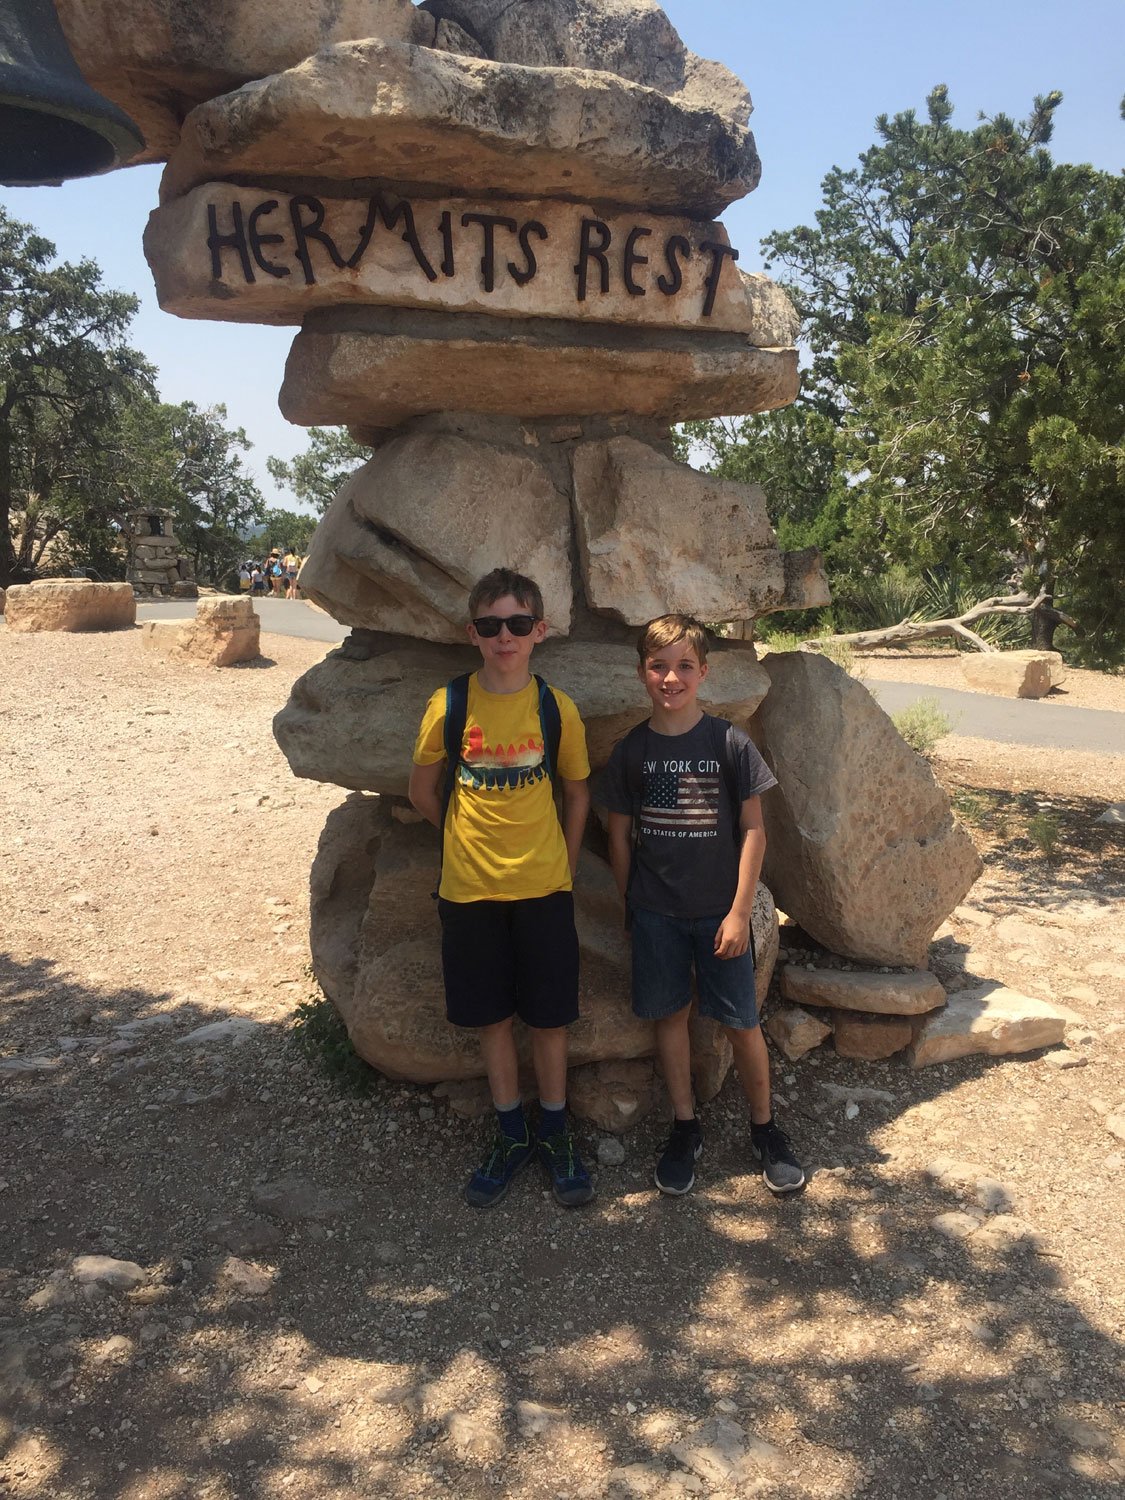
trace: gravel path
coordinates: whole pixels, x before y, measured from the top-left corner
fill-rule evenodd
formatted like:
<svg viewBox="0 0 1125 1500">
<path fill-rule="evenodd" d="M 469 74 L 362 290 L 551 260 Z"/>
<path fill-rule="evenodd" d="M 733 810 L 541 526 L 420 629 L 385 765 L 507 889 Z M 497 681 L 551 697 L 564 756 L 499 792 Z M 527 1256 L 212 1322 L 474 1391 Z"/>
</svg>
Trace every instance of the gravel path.
<svg viewBox="0 0 1125 1500">
<path fill-rule="evenodd" d="M 698 1191 L 685 1201 L 662 1201 L 649 1185 L 658 1121 L 626 1136 L 624 1164 L 600 1169 L 598 1200 L 583 1214 L 558 1210 L 529 1173 L 490 1216 L 463 1209 L 457 1192 L 478 1148 L 476 1133 L 427 1090 L 379 1080 L 368 1095 L 344 1094 L 292 1045 L 291 1018 L 313 989 L 306 973 L 307 874 L 323 820 L 342 792 L 291 778 L 268 729 L 292 682 L 326 647 L 266 635 L 267 664 L 213 673 L 146 659 L 136 631 L 101 637 L 0 635 L 0 1139 L 0 1492 L 24 1500 L 324 1500 L 337 1496 L 682 1497 L 1095 1497 L 1117 1492 L 1125 1476 L 1120 1255 L 1125 1087 L 1121 831 L 1093 824 L 1106 790 L 1041 753 L 1018 790 L 967 741 L 944 766 L 967 809 L 1006 803 L 1007 833 L 987 835 L 987 875 L 935 945 L 933 966 L 951 989 L 968 973 L 997 978 L 1080 1013 L 1062 1057 L 964 1061 L 914 1074 L 901 1062 L 860 1066 L 824 1053 L 778 1067 L 779 1112 L 813 1170 L 807 1193 L 774 1203 L 748 1165 L 746 1113 L 733 1085 L 707 1110 Z M 1031 791 L 1066 814 L 1061 858 L 1048 866 L 1022 836 Z"/>
</svg>

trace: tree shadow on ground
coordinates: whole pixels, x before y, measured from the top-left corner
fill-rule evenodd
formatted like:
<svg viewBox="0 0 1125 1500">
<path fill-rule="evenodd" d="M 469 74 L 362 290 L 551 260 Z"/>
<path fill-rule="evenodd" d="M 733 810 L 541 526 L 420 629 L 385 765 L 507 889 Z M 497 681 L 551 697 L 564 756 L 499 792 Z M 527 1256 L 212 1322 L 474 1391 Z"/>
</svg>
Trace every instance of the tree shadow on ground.
<svg viewBox="0 0 1125 1500">
<path fill-rule="evenodd" d="M 914 1074 L 814 1058 L 780 1066 L 780 1085 L 812 1172 L 807 1193 L 775 1202 L 747 1166 L 747 1112 L 731 1083 L 706 1114 L 708 1144 L 695 1194 L 665 1201 L 650 1187 L 656 1120 L 630 1135 L 625 1166 L 601 1172 L 597 1202 L 577 1214 L 555 1206 L 533 1168 L 489 1215 L 463 1208 L 457 1192 L 478 1147 L 477 1130 L 434 1106 L 428 1091 L 380 1080 L 367 1097 L 342 1095 L 294 1049 L 286 1026 L 258 1023 L 237 1043 L 185 1044 L 186 1034 L 217 1016 L 140 987 L 103 993 L 45 960 L 0 963 L 0 1002 L 8 1048 L 49 1047 L 43 1021 L 61 994 L 79 1036 L 115 1036 L 113 1028 L 156 1013 L 171 1017 L 108 1057 L 109 1042 L 77 1045 L 51 1073 L 0 1081 L 4 1138 L 0 1433 L 11 1495 L 138 1500 L 272 1496 L 683 1495 L 703 1475 L 701 1494 L 1087 1496 L 1119 1493 L 1122 1468 L 1112 1422 L 1125 1396 L 1120 1344 L 1089 1320 L 1091 1294 L 1057 1248 L 1017 1222 L 1028 1188 L 931 1175 L 924 1164 L 950 1134 L 987 1177 L 957 1110 L 994 1065 L 978 1058 Z M 70 1276 L 74 1256 L 96 1252 L 140 1263 L 146 1281 L 132 1292 L 84 1291 Z M 849 1120 L 832 1088 L 853 1092 L 875 1079 L 884 1093 Z M 888 1144 L 908 1116 L 918 1121 L 923 1155 Z M 1042 1124 L 1022 1117 L 1014 1100 L 1009 1144 Z M 703 1423 L 709 1452 L 679 1449 Z M 262 1185 L 289 1182 L 265 1200 Z"/>
</svg>

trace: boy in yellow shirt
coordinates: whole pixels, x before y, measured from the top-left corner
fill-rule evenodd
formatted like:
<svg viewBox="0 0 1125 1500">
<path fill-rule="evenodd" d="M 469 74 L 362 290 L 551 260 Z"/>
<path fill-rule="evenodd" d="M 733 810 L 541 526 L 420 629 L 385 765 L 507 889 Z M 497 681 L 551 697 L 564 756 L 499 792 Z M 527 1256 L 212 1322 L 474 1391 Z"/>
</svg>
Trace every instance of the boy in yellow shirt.
<svg viewBox="0 0 1125 1500">
<path fill-rule="evenodd" d="M 408 793 L 415 809 L 442 831 L 442 870 L 438 901 L 448 1020 L 478 1032 L 497 1117 L 495 1138 L 464 1192 L 470 1205 L 486 1208 L 505 1194 L 518 1171 L 537 1153 L 547 1169 L 555 1198 L 568 1208 L 589 1202 L 594 1190 L 566 1120 L 567 1026 L 578 1018 L 578 947 L 571 886 L 590 805 L 585 731 L 573 701 L 530 673 L 530 656 L 547 631 L 541 591 L 532 580 L 502 567 L 482 578 L 470 594 L 468 635 L 483 657 L 480 669 L 437 690 L 426 707 L 415 747 Z M 517 1014 L 528 1027 L 540 1100 L 540 1125 L 533 1139 L 522 1109 L 513 1021 Z M 555 807 L 553 787 L 556 775 L 562 792 L 562 823 Z"/>
</svg>

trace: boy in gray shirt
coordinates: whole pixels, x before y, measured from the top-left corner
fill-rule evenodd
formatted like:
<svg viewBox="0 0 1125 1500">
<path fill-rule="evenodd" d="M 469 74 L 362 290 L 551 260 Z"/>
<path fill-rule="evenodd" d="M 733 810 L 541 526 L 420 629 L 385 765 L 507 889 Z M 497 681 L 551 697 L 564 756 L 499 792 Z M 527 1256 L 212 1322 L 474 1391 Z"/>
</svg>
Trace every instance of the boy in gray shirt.
<svg viewBox="0 0 1125 1500">
<path fill-rule="evenodd" d="M 793 1192 L 804 1186 L 804 1171 L 771 1113 L 768 1053 L 758 1020 L 750 919 L 766 844 L 759 795 L 777 782 L 745 733 L 703 711 L 696 698 L 708 671 L 705 627 L 687 615 L 670 614 L 649 622 L 638 641 L 639 673 L 652 705 L 652 716 L 616 746 L 603 780 L 600 799 L 609 811 L 610 863 L 632 921 L 632 1010 L 655 1024 L 657 1048 L 675 1112 L 674 1126 L 656 1165 L 655 1182 L 662 1192 L 678 1196 L 690 1191 L 704 1138 L 692 1102 L 690 1043 L 691 983 L 694 968 L 700 1013 L 721 1023 L 731 1043 L 738 1075 L 751 1111 L 751 1149 L 762 1165 L 764 1182 L 775 1193 Z"/>
</svg>

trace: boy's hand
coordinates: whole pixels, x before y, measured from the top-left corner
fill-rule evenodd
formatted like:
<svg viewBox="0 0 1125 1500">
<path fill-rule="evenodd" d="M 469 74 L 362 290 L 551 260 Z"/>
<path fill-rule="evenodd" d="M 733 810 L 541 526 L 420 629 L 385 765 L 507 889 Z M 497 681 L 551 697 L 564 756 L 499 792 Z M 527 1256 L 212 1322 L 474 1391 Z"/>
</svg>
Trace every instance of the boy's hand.
<svg viewBox="0 0 1125 1500">
<path fill-rule="evenodd" d="M 749 948 L 749 922 L 729 912 L 720 925 L 716 933 L 714 949 L 716 956 L 726 959 L 742 956 Z"/>
</svg>

